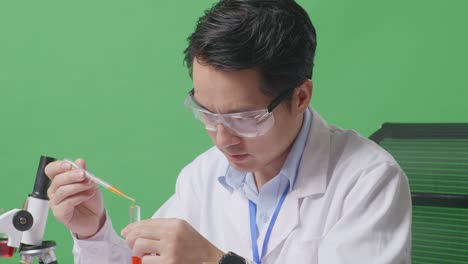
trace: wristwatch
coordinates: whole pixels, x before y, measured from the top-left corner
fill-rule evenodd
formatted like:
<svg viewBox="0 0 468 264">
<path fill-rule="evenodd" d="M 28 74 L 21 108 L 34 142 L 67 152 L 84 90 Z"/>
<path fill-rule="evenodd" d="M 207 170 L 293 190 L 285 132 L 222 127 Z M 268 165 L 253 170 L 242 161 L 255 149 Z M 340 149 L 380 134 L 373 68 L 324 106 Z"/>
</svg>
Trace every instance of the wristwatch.
<svg viewBox="0 0 468 264">
<path fill-rule="evenodd" d="M 223 255 L 218 264 L 247 264 L 246 260 L 242 257 L 232 252 L 228 252 L 227 254 Z"/>
</svg>

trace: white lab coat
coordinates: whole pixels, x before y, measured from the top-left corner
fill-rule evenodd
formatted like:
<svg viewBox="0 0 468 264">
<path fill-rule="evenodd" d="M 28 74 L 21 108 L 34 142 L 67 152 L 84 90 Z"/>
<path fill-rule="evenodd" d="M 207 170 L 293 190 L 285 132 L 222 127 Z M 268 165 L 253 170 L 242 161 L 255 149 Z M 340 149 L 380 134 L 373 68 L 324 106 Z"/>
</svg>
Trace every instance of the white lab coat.
<svg viewBox="0 0 468 264">
<path fill-rule="evenodd" d="M 411 229 L 411 200 L 407 178 L 393 158 L 376 144 L 352 131 L 344 130 L 328 125 L 318 114 L 314 112 L 310 131 L 293 190 L 287 195 L 272 232 L 263 264 L 352 264 L 356 263 L 389 264 L 410 263 Z M 232 251 L 252 261 L 252 254 L 250 236 L 248 200 L 237 191 L 230 192 L 217 181 L 218 177 L 225 174 L 228 162 L 221 152 L 215 147 L 202 154 L 182 170 L 177 181 L 175 194 L 157 211 L 153 217 L 176 217 L 186 220 L 214 245 L 225 252 Z M 128 263 L 130 254 L 126 246 L 112 229 L 108 220 L 102 230 L 90 241 L 79 241 L 75 239 L 75 263 Z M 266 229 L 259 233 L 258 246 L 261 250 Z"/>
</svg>

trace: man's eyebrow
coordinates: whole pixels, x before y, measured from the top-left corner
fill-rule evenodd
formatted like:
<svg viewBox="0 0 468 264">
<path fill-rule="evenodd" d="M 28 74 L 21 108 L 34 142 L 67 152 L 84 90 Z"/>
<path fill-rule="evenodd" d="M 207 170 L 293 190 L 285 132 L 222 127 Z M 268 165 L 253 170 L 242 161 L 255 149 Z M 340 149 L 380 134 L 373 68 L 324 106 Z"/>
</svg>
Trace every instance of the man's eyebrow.
<svg viewBox="0 0 468 264">
<path fill-rule="evenodd" d="M 234 109 L 231 110 L 226 112 L 228 114 L 236 113 L 245 112 L 257 110 L 259 110 L 252 107 L 247 107 L 243 106 L 245 107 L 241 107 Z"/>
<path fill-rule="evenodd" d="M 195 104 L 201 108 L 210 112 L 212 111 L 209 110 L 197 100 L 196 99 L 194 94 L 192 94 L 192 99 L 195 103 Z"/>
<path fill-rule="evenodd" d="M 241 107 L 229 110 L 229 111 L 224 112 L 224 114 L 231 114 L 235 113 L 246 112 L 251 111 L 258 110 L 257 108 L 250 106 L 241 106 Z M 210 110 L 205 106 L 198 101 L 195 97 L 195 91 L 193 88 L 190 92 L 190 93 L 192 96 L 193 101 L 201 108 L 209 112 L 214 113 L 216 113 Z"/>
<path fill-rule="evenodd" d="M 229 111 L 224 112 L 224 114 L 231 114 L 243 112 L 258 110 L 257 108 L 244 106 L 242 107 L 241 107 L 229 110 Z M 201 108 L 209 112 L 214 113 L 216 113 L 210 110 L 198 101 L 197 101 L 195 97 L 193 95 L 193 101 Z"/>
</svg>

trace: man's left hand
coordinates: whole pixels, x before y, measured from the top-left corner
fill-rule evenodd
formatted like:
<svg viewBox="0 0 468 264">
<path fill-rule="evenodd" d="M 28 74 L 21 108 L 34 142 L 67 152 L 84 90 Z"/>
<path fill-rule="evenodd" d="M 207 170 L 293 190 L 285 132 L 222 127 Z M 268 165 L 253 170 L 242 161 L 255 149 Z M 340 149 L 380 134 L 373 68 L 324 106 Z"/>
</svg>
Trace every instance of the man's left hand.
<svg viewBox="0 0 468 264">
<path fill-rule="evenodd" d="M 130 224 L 121 231 L 121 235 L 126 239 L 135 256 L 142 257 L 142 264 L 170 263 L 179 264 L 194 263 L 213 262 L 217 263 L 224 253 L 213 245 L 184 220 L 164 218 L 150 219 Z"/>
</svg>

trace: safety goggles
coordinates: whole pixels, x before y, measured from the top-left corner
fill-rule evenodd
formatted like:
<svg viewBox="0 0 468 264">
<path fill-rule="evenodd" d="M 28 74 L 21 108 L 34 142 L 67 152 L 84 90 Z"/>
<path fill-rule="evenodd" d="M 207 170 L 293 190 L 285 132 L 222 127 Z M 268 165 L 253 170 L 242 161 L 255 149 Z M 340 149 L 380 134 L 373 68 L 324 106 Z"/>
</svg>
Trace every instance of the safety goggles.
<svg viewBox="0 0 468 264">
<path fill-rule="evenodd" d="M 218 125 L 222 125 L 237 136 L 250 138 L 260 136 L 265 134 L 273 127 L 275 120 L 272 111 L 295 89 L 289 89 L 283 92 L 277 97 L 264 109 L 244 112 L 223 114 L 212 113 L 199 104 L 194 97 L 194 90 L 192 89 L 189 93 L 185 101 L 185 106 L 193 113 L 194 117 L 202 122 L 207 130 L 212 131 L 216 131 Z"/>
</svg>

